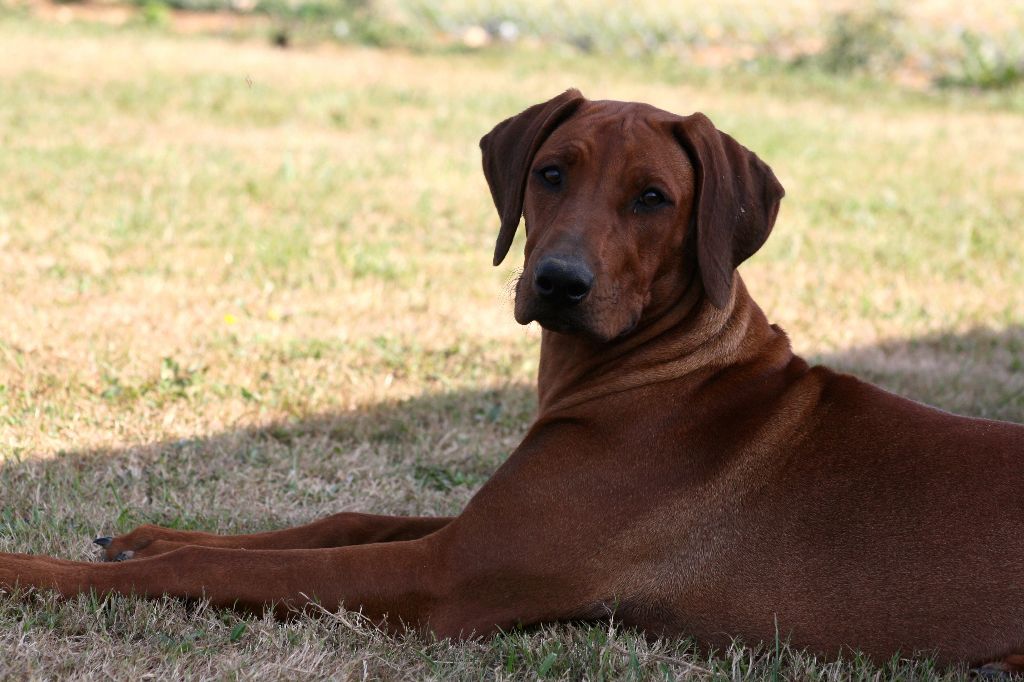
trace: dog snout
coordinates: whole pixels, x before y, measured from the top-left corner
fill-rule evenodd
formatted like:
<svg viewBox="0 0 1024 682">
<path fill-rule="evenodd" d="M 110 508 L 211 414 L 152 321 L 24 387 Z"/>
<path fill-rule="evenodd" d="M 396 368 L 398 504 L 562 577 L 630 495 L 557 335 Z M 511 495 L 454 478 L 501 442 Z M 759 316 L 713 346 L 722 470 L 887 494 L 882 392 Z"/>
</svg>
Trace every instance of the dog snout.
<svg viewBox="0 0 1024 682">
<path fill-rule="evenodd" d="M 586 265 L 579 260 L 550 257 L 540 262 L 535 271 L 533 286 L 537 295 L 547 303 L 560 306 L 573 306 L 583 301 L 591 290 L 594 280 L 594 275 Z"/>
</svg>

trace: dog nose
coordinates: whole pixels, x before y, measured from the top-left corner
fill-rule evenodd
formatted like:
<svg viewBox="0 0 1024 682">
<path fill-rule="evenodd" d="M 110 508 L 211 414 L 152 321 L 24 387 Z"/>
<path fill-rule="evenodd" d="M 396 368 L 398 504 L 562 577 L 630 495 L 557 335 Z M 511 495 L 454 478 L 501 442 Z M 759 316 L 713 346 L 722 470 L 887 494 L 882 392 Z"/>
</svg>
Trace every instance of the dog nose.
<svg viewBox="0 0 1024 682">
<path fill-rule="evenodd" d="M 569 306 L 579 304 L 587 295 L 593 286 L 594 274 L 580 261 L 549 257 L 540 262 L 535 270 L 534 291 L 545 301 L 556 305 Z"/>
</svg>

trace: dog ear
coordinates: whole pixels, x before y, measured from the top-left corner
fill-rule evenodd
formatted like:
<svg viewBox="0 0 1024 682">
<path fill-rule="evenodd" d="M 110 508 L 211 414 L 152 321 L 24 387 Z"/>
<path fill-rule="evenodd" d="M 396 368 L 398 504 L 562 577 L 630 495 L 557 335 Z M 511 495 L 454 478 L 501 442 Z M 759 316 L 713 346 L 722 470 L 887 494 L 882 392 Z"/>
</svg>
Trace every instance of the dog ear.
<svg viewBox="0 0 1024 682">
<path fill-rule="evenodd" d="M 483 156 L 483 170 L 495 205 L 501 220 L 493 261 L 495 266 L 501 263 L 509 250 L 522 215 L 524 196 L 530 168 L 537 151 L 552 131 L 573 113 L 585 99 L 577 89 L 571 89 L 546 102 L 531 106 L 519 114 L 501 122 L 479 141 Z"/>
<path fill-rule="evenodd" d="M 695 229 L 698 265 L 706 293 L 713 304 L 720 310 L 727 305 L 731 294 L 733 274 L 736 268 L 763 245 L 772 229 L 785 191 L 768 165 L 728 135 L 719 131 L 705 115 L 696 113 L 674 123 L 674 134 L 689 156 L 696 172 L 694 205 L 692 210 L 691 229 Z"/>
</svg>

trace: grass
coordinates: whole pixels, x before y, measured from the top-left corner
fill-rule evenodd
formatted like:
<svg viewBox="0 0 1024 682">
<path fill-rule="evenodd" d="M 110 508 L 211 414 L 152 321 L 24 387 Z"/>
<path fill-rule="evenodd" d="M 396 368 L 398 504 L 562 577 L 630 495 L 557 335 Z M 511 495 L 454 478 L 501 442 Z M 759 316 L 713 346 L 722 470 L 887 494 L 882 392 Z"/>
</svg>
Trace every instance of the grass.
<svg viewBox="0 0 1024 682">
<path fill-rule="evenodd" d="M 789 191 L 775 235 L 742 272 L 770 317 L 789 331 L 798 352 L 862 374 L 908 396 L 959 412 L 1024 422 L 1024 165 L 1024 125 L 1018 99 L 949 92 L 910 93 L 862 78 L 829 79 L 807 72 L 697 69 L 656 60 L 621 63 L 563 51 L 413 52 L 334 47 L 284 52 L 263 44 L 76 25 L 45 25 L 10 15 L 0 19 L 0 147 L 0 549 L 90 559 L 89 537 L 146 522 L 230 532 L 276 528 L 343 510 L 412 514 L 457 512 L 520 439 L 532 414 L 538 333 L 513 323 L 508 292 L 516 258 L 495 270 L 488 265 L 497 221 L 480 171 L 476 139 L 500 119 L 574 84 L 594 98 L 641 99 L 684 114 L 699 108 L 770 162 Z M 281 623 L 171 602 L 81 598 L 64 602 L 35 593 L 24 599 L 0 596 L 0 677 L 291 677 L 464 678 L 930 679 L 938 673 L 924 660 L 824 661 L 779 643 L 708 653 L 682 641 L 648 640 L 612 625 L 558 625 L 463 645 L 382 637 L 345 612 Z"/>
</svg>

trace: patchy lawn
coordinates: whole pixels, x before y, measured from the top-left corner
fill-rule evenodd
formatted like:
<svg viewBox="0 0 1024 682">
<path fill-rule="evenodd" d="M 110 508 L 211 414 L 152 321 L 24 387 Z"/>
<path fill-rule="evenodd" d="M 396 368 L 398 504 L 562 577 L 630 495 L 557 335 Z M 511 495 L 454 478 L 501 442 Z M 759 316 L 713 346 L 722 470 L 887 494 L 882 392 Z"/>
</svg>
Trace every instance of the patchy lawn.
<svg viewBox="0 0 1024 682">
<path fill-rule="evenodd" d="M 0 22 L 0 550 L 91 558 L 90 537 L 147 522 L 231 532 L 276 528 L 344 510 L 410 514 L 455 513 L 517 443 L 532 416 L 538 333 L 512 320 L 509 288 L 517 258 L 491 269 L 490 258 L 497 222 L 480 169 L 477 139 L 497 121 L 573 85 L 594 98 L 639 99 L 682 113 L 700 109 L 769 162 L 788 190 L 775 235 L 742 272 L 757 301 L 790 333 L 797 351 L 866 376 L 904 395 L 964 413 L 1024 422 L 1024 118 L 1001 100 L 961 93 L 909 93 L 857 79 L 827 83 L 805 74 L 689 70 L 683 65 L 610 62 L 560 51 L 497 51 L 481 54 L 414 53 L 339 46 L 287 52 L 262 44 L 98 27 L 48 26 L 10 17 Z M 0 596 L 0 677 L 191 677 L 570 678 L 646 677 L 863 679 L 931 677 L 928 662 L 895 660 L 880 669 L 858 659 L 824 662 L 777 643 L 708 654 L 683 641 L 649 641 L 611 625 L 565 625 L 463 645 L 382 637 L 348 614 L 305 617 L 283 624 L 177 603 Z"/>
</svg>

